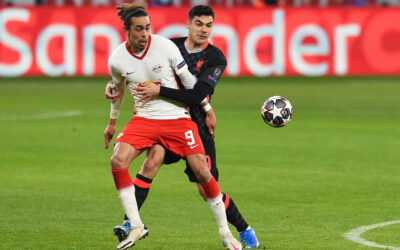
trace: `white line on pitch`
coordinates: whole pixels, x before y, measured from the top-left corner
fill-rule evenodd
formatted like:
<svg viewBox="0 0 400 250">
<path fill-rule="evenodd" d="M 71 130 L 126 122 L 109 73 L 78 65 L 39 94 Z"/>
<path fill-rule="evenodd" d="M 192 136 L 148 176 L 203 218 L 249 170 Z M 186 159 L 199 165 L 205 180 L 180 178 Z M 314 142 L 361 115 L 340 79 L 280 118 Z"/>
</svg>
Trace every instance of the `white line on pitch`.
<svg viewBox="0 0 400 250">
<path fill-rule="evenodd" d="M 63 117 L 81 116 L 83 113 L 82 111 L 78 111 L 72 110 L 73 111 L 57 112 L 49 112 L 32 114 L 14 115 L 4 116 L 0 116 L 0 120 L 28 120 L 45 119 Z"/>
<path fill-rule="evenodd" d="M 384 222 L 366 226 L 362 226 L 354 229 L 344 234 L 344 237 L 352 241 L 368 246 L 382 248 L 396 250 L 400 250 L 400 247 L 387 246 L 378 244 L 374 242 L 368 241 L 362 238 L 360 235 L 367 231 L 377 228 L 395 224 L 400 224 L 400 220 L 396 221 L 394 221 Z"/>
</svg>

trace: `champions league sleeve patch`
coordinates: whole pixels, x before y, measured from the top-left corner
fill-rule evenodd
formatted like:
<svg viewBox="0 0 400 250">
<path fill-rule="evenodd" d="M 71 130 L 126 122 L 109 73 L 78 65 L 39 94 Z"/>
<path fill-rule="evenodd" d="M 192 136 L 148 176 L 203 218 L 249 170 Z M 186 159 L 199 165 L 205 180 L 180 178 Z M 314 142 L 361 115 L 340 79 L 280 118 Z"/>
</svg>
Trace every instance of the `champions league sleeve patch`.
<svg viewBox="0 0 400 250">
<path fill-rule="evenodd" d="M 183 61 L 177 65 L 177 69 L 181 69 L 182 67 L 186 65 L 186 63 L 183 59 Z"/>
<path fill-rule="evenodd" d="M 219 78 L 222 72 L 222 70 L 218 67 L 214 70 L 213 75 L 215 78 Z"/>
<path fill-rule="evenodd" d="M 218 84 L 217 83 L 222 72 L 222 70 L 218 67 L 216 68 L 215 69 L 213 73 L 208 75 L 208 79 L 212 81 L 214 84 Z"/>
</svg>

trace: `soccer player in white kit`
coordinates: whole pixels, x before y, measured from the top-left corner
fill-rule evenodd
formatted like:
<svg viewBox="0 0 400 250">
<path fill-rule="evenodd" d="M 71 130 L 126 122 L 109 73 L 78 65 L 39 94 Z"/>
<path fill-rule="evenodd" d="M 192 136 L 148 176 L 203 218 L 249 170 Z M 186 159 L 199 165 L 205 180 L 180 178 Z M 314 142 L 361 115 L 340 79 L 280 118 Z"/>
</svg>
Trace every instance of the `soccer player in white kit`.
<svg viewBox="0 0 400 250">
<path fill-rule="evenodd" d="M 141 221 L 134 192 L 135 188 L 128 171 L 130 163 L 145 150 L 150 150 L 154 144 L 162 144 L 169 150 L 185 158 L 189 163 L 197 179 L 204 189 L 206 198 L 216 218 L 221 238 L 225 247 L 229 249 L 242 249 L 241 245 L 232 235 L 228 227 L 222 195 L 216 181 L 209 171 L 202 144 L 196 124 L 191 120 L 186 105 L 182 103 L 160 97 L 146 103 L 142 106 L 136 104 L 136 111 L 135 115 L 118 136 L 111 159 L 112 172 L 114 180 L 122 205 L 131 224 L 131 229 L 127 238 L 118 244 L 117 249 L 125 249 L 130 247 L 148 234 L 148 230 Z M 179 77 L 185 88 L 192 88 L 196 82 L 196 78 L 190 73 L 176 45 L 168 39 L 155 35 L 150 34 L 150 18 L 142 6 L 135 4 L 120 4 L 118 14 L 124 22 L 124 31 L 127 36 L 127 41 L 121 44 L 109 57 L 109 66 L 113 81 L 121 95 L 118 100 L 112 103 L 109 123 L 104 133 L 105 137 L 106 149 L 115 132 L 116 122 L 125 92 L 126 86 L 133 92 L 132 88 L 146 82 L 153 82 L 167 87 L 178 88 L 175 74 Z M 139 99 L 140 95 L 134 98 Z"/>
</svg>

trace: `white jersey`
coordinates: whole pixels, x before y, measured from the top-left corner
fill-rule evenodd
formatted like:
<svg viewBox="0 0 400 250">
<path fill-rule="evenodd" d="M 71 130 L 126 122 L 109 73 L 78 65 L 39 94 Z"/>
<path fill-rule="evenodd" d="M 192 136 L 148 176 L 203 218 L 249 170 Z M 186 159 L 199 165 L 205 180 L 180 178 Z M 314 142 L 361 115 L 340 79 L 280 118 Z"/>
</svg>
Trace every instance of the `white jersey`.
<svg viewBox="0 0 400 250">
<path fill-rule="evenodd" d="M 121 92 L 120 99 L 112 104 L 110 117 L 115 120 L 118 116 L 119 112 L 125 93 L 125 87 L 128 86 L 130 93 L 134 93 L 133 87 L 140 86 L 140 84 L 148 82 L 153 82 L 162 86 L 177 89 L 179 88 L 175 75 L 187 75 L 188 69 L 186 64 L 176 45 L 170 40 L 160 36 L 153 34 L 149 35 L 148 42 L 146 49 L 139 54 L 135 54 L 129 49 L 128 42 L 123 43 L 113 51 L 109 58 L 109 67 L 113 82 Z M 185 118 L 190 118 L 187 106 L 184 103 L 160 97 L 158 97 L 148 102 L 143 106 L 139 104 L 136 108 L 137 111 L 136 116 L 159 120 Z M 192 88 L 196 82 L 196 78 L 191 75 L 190 80 L 186 81 L 185 88 Z M 135 96 L 136 101 L 142 96 Z"/>
</svg>

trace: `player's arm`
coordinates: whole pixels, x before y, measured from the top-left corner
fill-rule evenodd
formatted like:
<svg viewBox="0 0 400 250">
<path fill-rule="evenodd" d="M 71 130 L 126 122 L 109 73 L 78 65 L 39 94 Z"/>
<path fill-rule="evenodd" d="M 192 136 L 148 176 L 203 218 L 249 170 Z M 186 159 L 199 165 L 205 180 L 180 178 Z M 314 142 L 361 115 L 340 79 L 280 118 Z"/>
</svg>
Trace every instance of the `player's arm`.
<svg viewBox="0 0 400 250">
<path fill-rule="evenodd" d="M 113 83 L 114 82 L 110 81 L 106 84 L 105 93 L 105 97 L 112 102 L 112 101 L 116 101 L 119 97 L 120 95 L 121 94 L 117 92 L 116 87 Z"/>
<path fill-rule="evenodd" d="M 204 108 L 203 108 L 206 112 L 211 108 L 207 104 L 208 102 L 204 101 L 204 98 L 213 93 L 215 87 L 218 82 L 220 77 L 224 71 L 227 65 L 226 60 L 223 56 L 215 56 L 209 59 L 206 68 L 202 70 L 199 76 L 198 80 L 193 89 L 175 89 L 164 87 L 160 87 L 159 95 L 167 98 L 184 102 L 190 104 L 197 104 L 201 103 Z"/>
<path fill-rule="evenodd" d="M 104 132 L 105 142 L 105 148 L 107 149 L 112 138 L 115 133 L 116 129 L 116 122 L 119 115 L 119 112 L 122 106 L 123 101 L 125 94 L 125 84 L 126 86 L 125 80 L 112 63 L 109 62 L 109 66 L 112 77 L 112 83 L 114 86 L 114 92 L 118 93 L 119 94 L 118 98 L 115 99 L 117 100 L 111 101 L 111 103 L 110 118 L 107 126 Z"/>
<path fill-rule="evenodd" d="M 209 103 L 205 99 L 207 96 L 213 93 L 215 85 L 216 85 L 222 73 L 226 67 L 226 62 L 225 58 L 215 59 L 217 60 L 213 60 L 207 68 L 203 70 L 197 82 L 194 86 L 194 88 L 190 88 L 190 85 L 186 84 L 184 89 L 175 89 L 152 84 L 147 84 L 142 87 L 138 87 L 136 94 L 150 97 L 156 96 L 160 96 L 179 101 L 189 104 L 198 104 L 202 103 L 206 112 L 211 108 L 207 104 Z M 186 79 L 190 78 L 189 74 L 191 75 L 185 64 L 186 69 L 178 74 L 182 82 L 191 82 Z"/>
<path fill-rule="evenodd" d="M 165 87 L 160 86 L 153 83 L 145 83 L 140 87 L 136 87 L 132 89 L 137 91 L 133 95 L 141 95 L 142 97 L 137 101 L 140 102 L 143 100 L 147 101 L 152 99 L 158 96 L 162 96 L 171 99 L 183 102 L 189 104 L 199 104 L 205 101 L 205 98 L 209 95 L 213 93 L 213 88 L 207 84 L 203 82 L 198 82 L 194 81 L 194 88 L 186 89 L 186 85 L 184 89 L 176 89 Z M 178 76 L 182 82 L 187 82 L 187 78 L 185 78 L 184 73 Z M 192 75 L 188 70 L 188 74 Z"/>
<path fill-rule="evenodd" d="M 165 96 L 160 94 L 161 89 L 160 86 L 156 86 L 153 84 L 146 83 L 141 87 L 133 88 L 137 92 L 133 95 L 139 95 L 143 96 L 138 100 L 140 101 L 144 100 L 145 102 L 154 98 L 160 95 L 171 99 L 187 103 L 188 104 L 198 104 L 204 101 L 205 97 L 209 94 L 212 93 L 213 89 L 206 85 L 200 87 L 198 82 L 196 85 L 197 79 L 190 72 L 187 65 L 182 56 L 178 48 L 172 41 L 165 42 L 167 47 L 168 45 L 168 50 L 166 50 L 166 56 L 168 56 L 170 65 L 174 71 L 176 75 L 180 78 L 181 82 L 185 89 L 180 92 L 175 91 L 171 94 L 167 90 L 175 90 L 168 88 L 162 87 L 163 91 L 165 88 Z"/>
<path fill-rule="evenodd" d="M 226 67 L 227 63 L 225 58 L 222 53 L 214 53 L 214 50 L 211 50 L 208 54 L 206 59 L 207 61 L 204 69 L 202 69 L 195 84 L 193 88 L 184 84 L 187 75 L 189 71 L 186 64 L 183 72 L 176 71 L 182 82 L 186 89 L 175 89 L 164 87 L 160 87 L 159 95 L 167 98 L 184 102 L 190 104 L 197 104 L 202 103 L 204 107 L 209 102 L 205 98 L 213 93 L 215 87 L 219 79 Z M 205 109 L 206 113 L 210 108 L 208 105 Z"/>
</svg>

